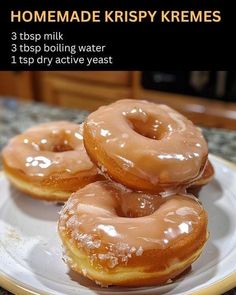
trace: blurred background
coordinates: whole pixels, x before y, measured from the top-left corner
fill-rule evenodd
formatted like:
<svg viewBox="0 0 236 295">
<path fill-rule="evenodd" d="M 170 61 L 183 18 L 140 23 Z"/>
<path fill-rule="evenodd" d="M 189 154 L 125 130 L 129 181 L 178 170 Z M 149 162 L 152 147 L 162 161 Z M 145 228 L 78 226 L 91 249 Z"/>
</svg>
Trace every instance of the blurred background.
<svg viewBox="0 0 236 295">
<path fill-rule="evenodd" d="M 236 130 L 236 71 L 154 71 L 150 72 L 132 71 L 99 71 L 95 72 L 91 71 L 75 72 L 25 72 L 0 72 L 0 96 L 12 98 L 21 101 L 41 102 L 55 106 L 92 111 L 101 105 L 107 104 L 121 98 L 146 99 L 167 104 L 180 111 L 197 124 L 203 126 L 208 127 L 223 128 Z"/>
</svg>

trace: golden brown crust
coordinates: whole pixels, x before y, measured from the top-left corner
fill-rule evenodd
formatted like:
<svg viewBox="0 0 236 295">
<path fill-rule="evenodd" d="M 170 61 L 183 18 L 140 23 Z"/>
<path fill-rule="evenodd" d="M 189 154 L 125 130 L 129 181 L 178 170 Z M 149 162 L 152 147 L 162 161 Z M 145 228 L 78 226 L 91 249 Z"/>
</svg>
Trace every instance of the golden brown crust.
<svg viewBox="0 0 236 295">
<path fill-rule="evenodd" d="M 142 262 L 145 267 L 144 268 L 139 266 L 134 262 L 130 265 L 120 267 L 114 271 L 103 270 L 95 265 L 92 266 L 89 261 L 88 257 L 82 250 L 77 248 L 76 245 L 70 242 L 70 238 L 59 230 L 60 236 L 63 243 L 66 255 L 66 261 L 74 271 L 78 272 L 83 275 L 94 281 L 101 286 L 107 286 L 114 285 L 135 287 L 157 285 L 166 283 L 170 280 L 173 280 L 188 269 L 195 260 L 200 256 L 207 238 L 206 236 L 201 236 L 201 241 L 198 245 L 198 247 L 194 252 L 181 253 L 181 260 L 168 268 L 161 267 L 160 265 L 165 265 L 166 256 L 161 253 L 155 256 L 153 252 L 142 256 Z M 183 247 L 179 247 L 179 251 L 184 252 L 187 250 L 187 247 Z M 147 258 L 152 263 L 148 268 Z M 170 249 L 169 253 L 174 256 L 174 251 Z M 152 266 L 155 261 L 155 267 Z"/>
<path fill-rule="evenodd" d="M 51 175 L 48 179 L 40 181 L 40 179 L 36 181 L 35 177 L 32 179 L 24 173 L 22 171 L 10 168 L 4 161 L 3 164 L 3 168 L 6 174 L 12 185 L 21 191 L 27 194 L 33 198 L 38 199 L 49 201 L 65 201 L 70 197 L 71 193 L 81 188 L 82 188 L 88 184 L 98 180 L 102 180 L 104 177 L 98 174 L 94 171 L 91 171 L 91 175 L 89 177 L 87 173 L 81 172 L 66 178 L 62 177 L 58 174 Z"/>
<path fill-rule="evenodd" d="M 174 278 L 183 272 L 198 258 L 201 253 L 207 238 L 206 235 L 206 223 L 197 236 L 194 236 L 189 240 L 185 242 L 181 241 L 174 246 L 170 248 L 166 252 L 156 250 L 148 251 L 141 256 L 137 257 L 129 262 L 128 265 L 124 265 L 114 270 L 109 269 L 104 265 L 103 269 L 95 263 L 92 266 L 84 250 L 77 248 L 76 243 L 72 243 L 70 235 L 67 235 L 59 229 L 59 232 L 64 246 L 67 257 L 67 261 L 71 268 L 94 281 L 102 286 L 116 285 L 123 286 L 131 286 L 135 287 L 152 285 L 165 283 L 169 280 Z M 166 261 L 173 259 L 174 262 L 172 266 L 166 267 Z"/>
</svg>

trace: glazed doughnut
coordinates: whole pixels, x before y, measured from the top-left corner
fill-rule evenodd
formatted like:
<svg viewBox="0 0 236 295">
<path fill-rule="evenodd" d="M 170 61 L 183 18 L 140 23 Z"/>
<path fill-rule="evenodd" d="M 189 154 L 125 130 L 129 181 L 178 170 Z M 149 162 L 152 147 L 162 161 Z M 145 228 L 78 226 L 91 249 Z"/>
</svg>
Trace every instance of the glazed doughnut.
<svg viewBox="0 0 236 295">
<path fill-rule="evenodd" d="M 92 161 L 98 165 L 106 175 L 117 182 L 122 184 L 132 189 L 155 193 L 171 189 L 175 189 L 181 186 L 187 186 L 198 179 L 201 175 L 207 161 L 208 149 L 207 144 L 201 132 L 193 123 L 183 116 L 166 105 L 160 105 L 146 101 L 134 100 L 120 100 L 108 106 L 101 107 L 96 111 L 89 115 L 84 124 L 84 141 L 85 147 Z"/>
<path fill-rule="evenodd" d="M 121 186 L 108 180 L 95 182 L 72 194 L 61 212 L 58 226 L 58 230 L 64 246 L 66 260 L 72 269 L 91 279 L 101 286 L 115 285 L 126 286 L 143 286 L 164 283 L 176 277 L 190 266 L 199 256 L 208 237 L 207 226 L 207 215 L 203 208 L 195 197 L 183 195 L 175 195 L 163 197 L 156 195 L 149 195 L 144 193 L 128 191 Z"/>
<path fill-rule="evenodd" d="M 12 138 L 3 150 L 2 154 L 4 171 L 13 185 L 20 190 L 25 192 L 33 197 L 53 201 L 62 201 L 67 200 L 71 193 L 86 185 L 91 182 L 101 179 L 101 175 L 98 175 L 97 169 L 90 160 L 83 145 L 82 125 L 77 124 L 64 121 L 41 124 L 31 128 L 23 133 Z"/>
<path fill-rule="evenodd" d="M 188 188 L 187 189 L 188 192 L 195 195 L 196 196 L 198 195 L 203 186 L 207 185 L 213 178 L 214 176 L 214 169 L 210 161 L 208 160 L 205 168 L 200 178 L 192 185 Z"/>
</svg>

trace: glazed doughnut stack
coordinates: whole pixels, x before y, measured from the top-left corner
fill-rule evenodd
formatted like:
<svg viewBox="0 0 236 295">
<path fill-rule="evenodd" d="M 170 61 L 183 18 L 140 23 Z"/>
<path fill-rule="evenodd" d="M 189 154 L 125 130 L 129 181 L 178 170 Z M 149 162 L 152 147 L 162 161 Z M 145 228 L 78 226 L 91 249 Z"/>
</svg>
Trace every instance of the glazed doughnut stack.
<svg viewBox="0 0 236 295">
<path fill-rule="evenodd" d="M 66 200 L 71 192 L 73 192 L 61 211 L 58 226 L 58 230 L 64 246 L 66 261 L 73 270 L 103 286 L 115 285 L 124 286 L 144 286 L 167 283 L 185 271 L 199 257 L 208 238 L 207 221 L 207 214 L 199 201 L 193 194 L 212 179 L 215 171 L 208 159 L 208 149 L 207 144 L 199 129 L 190 121 L 180 114 L 167 106 L 139 100 L 120 100 L 110 105 L 102 107 L 88 116 L 83 125 L 61 122 L 38 126 L 11 140 L 3 152 L 4 167 L 12 183 L 20 189 L 27 192 L 32 191 L 34 197 L 50 200 Z M 36 157 L 44 157 L 50 160 L 49 170 L 32 164 Z M 41 129 L 48 132 L 46 139 L 48 146 L 43 146 Z M 13 160 L 12 152 L 16 146 L 20 148 L 18 154 Z M 22 168 L 28 162 L 29 166 Z M 44 174 L 39 178 L 38 173 Z"/>
<path fill-rule="evenodd" d="M 200 186 L 209 179 L 209 173 L 204 173 L 207 167 L 212 167 L 208 164 L 208 150 L 207 145 L 200 131 L 187 119 L 169 107 L 144 101 L 122 100 L 101 108 L 89 115 L 84 124 L 84 145 L 91 160 L 99 168 L 101 174 L 108 180 L 95 182 L 72 194 L 62 211 L 59 222 L 59 232 L 65 248 L 68 263 L 72 269 L 93 280 L 101 286 L 117 285 L 130 286 L 141 286 L 166 283 L 187 269 L 200 254 L 208 237 L 207 224 L 207 214 L 198 200 L 192 195 L 187 194 L 186 190 L 193 185 Z"/>
</svg>

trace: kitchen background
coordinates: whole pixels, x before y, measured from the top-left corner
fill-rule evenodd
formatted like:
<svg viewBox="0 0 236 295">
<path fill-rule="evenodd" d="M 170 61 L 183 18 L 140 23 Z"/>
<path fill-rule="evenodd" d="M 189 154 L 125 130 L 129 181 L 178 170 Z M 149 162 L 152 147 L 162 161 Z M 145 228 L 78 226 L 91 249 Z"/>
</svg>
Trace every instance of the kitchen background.
<svg viewBox="0 0 236 295">
<path fill-rule="evenodd" d="M 170 105 L 184 114 L 200 126 L 231 129 L 236 130 L 236 71 L 158 71 L 148 72 L 126 71 L 110 71 L 88 72 L 84 71 L 82 72 L 0 72 L 0 96 L 9 97 L 24 101 L 39 102 L 62 107 L 92 111 L 101 105 L 107 104 L 120 98 L 147 99 Z"/>
</svg>

